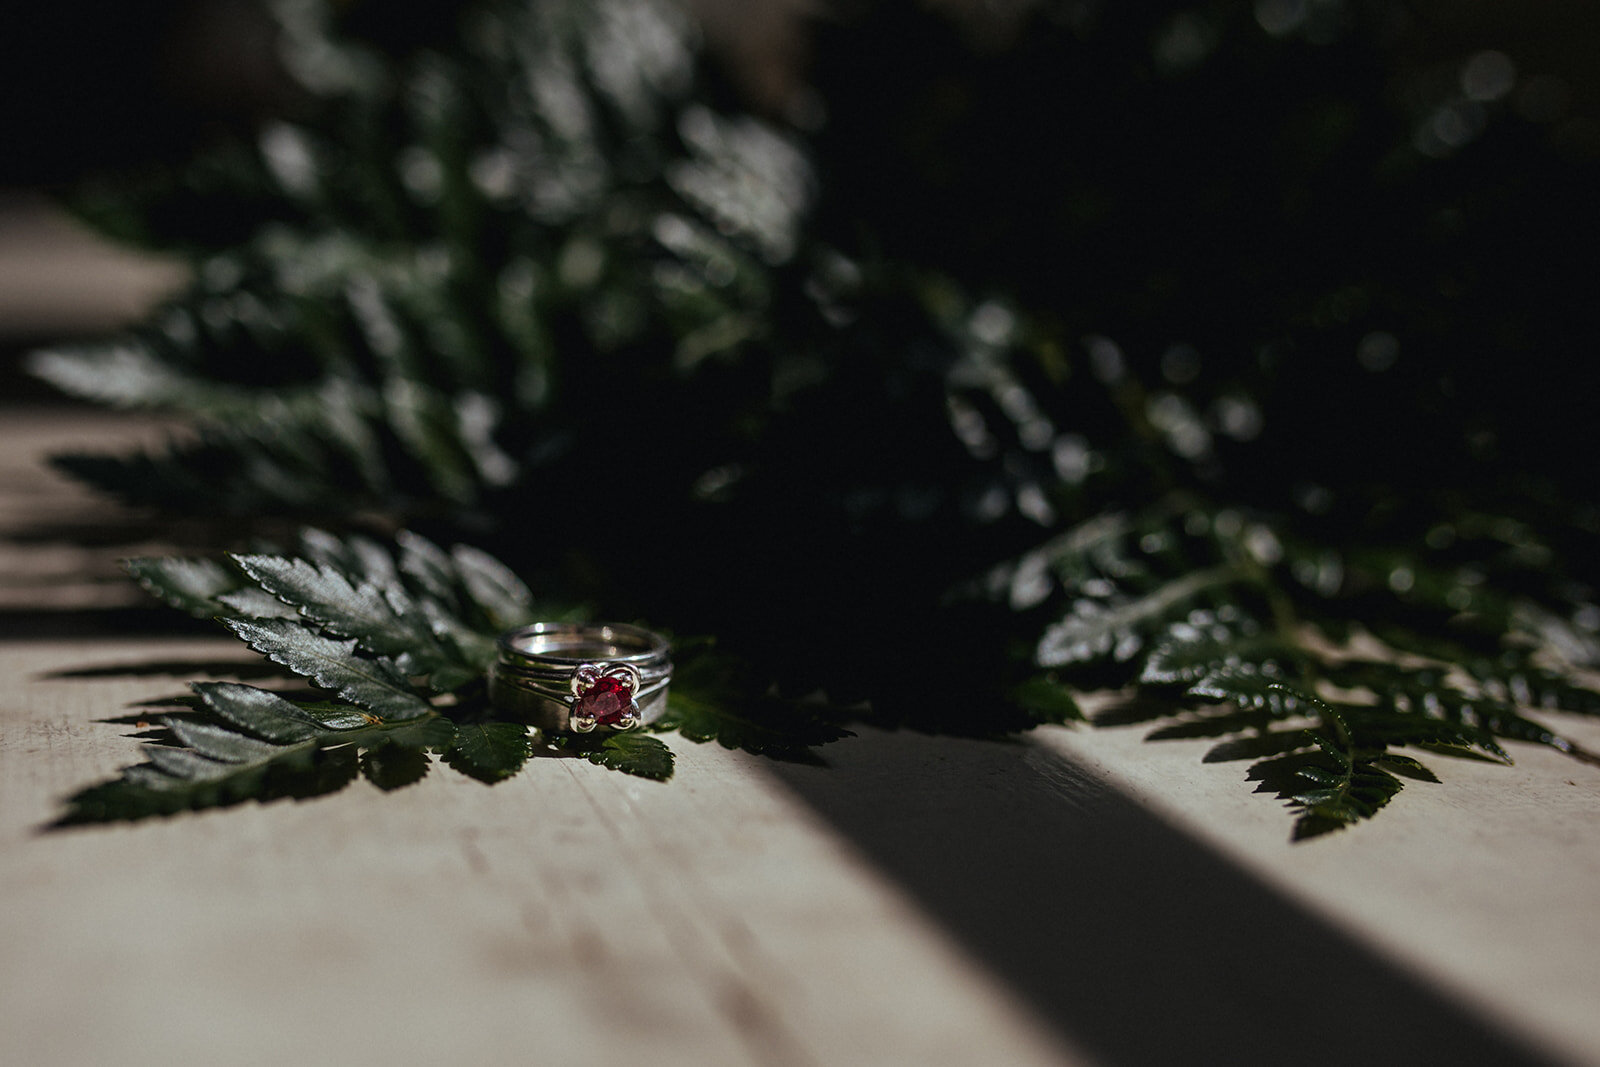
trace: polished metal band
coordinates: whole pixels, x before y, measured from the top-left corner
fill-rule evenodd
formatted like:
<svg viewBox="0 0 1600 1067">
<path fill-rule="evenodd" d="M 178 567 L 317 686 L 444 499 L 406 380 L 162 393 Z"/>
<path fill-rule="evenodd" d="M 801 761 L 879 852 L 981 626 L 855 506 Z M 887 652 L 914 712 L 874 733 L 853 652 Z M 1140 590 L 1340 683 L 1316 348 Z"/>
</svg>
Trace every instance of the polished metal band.
<svg viewBox="0 0 1600 1067">
<path fill-rule="evenodd" d="M 630 689 L 636 711 L 619 728 L 655 720 L 665 709 L 672 668 L 667 640 L 655 632 L 625 624 L 590 624 L 543 622 L 509 631 L 499 639 L 496 659 L 489 671 L 489 694 L 496 707 L 542 729 L 559 731 L 593 729 L 593 723 L 572 713 L 582 687 L 596 679 L 609 676 Z"/>
</svg>

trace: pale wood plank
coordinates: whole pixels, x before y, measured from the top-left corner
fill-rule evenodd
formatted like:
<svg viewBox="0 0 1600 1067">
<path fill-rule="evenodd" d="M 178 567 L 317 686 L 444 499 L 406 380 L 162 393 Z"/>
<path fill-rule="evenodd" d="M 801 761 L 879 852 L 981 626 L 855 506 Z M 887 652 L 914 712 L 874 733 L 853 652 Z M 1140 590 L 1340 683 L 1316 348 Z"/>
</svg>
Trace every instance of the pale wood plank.
<svg viewBox="0 0 1600 1067">
<path fill-rule="evenodd" d="M 176 291 L 188 278 L 188 269 L 179 257 L 141 252 L 112 244 L 40 196 L 11 193 L 0 196 L 0 335 L 39 336 L 55 333 L 88 334 L 124 326 L 142 317 L 152 305 Z"/>
<path fill-rule="evenodd" d="M 171 553 L 176 540 L 136 511 L 112 502 L 49 466 L 50 456 L 71 451 L 123 452 L 142 447 L 159 447 L 177 428 L 171 421 L 157 416 L 62 408 L 38 408 L 0 407 L 0 612 L 79 611 L 145 606 L 151 601 L 127 579 L 118 561 L 129 556 Z M 184 528 L 193 533 L 194 522 Z"/>
</svg>

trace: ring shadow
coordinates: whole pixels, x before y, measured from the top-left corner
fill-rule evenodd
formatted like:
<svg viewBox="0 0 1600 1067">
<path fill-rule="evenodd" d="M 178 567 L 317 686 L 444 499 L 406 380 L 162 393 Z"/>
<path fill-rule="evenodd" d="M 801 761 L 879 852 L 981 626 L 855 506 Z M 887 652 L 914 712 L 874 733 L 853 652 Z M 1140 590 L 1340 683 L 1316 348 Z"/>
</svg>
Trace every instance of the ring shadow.
<svg viewBox="0 0 1600 1067">
<path fill-rule="evenodd" d="M 1556 1062 L 1445 997 L 1234 863 L 1168 825 L 1066 757 L 1031 745 L 867 730 L 828 748 L 829 768 L 773 762 L 768 771 L 827 820 L 1068 1041 L 1101 1064 L 1143 1067 L 1270 1063 L 1305 1065 L 1456 1063 L 1530 1065 Z"/>
</svg>

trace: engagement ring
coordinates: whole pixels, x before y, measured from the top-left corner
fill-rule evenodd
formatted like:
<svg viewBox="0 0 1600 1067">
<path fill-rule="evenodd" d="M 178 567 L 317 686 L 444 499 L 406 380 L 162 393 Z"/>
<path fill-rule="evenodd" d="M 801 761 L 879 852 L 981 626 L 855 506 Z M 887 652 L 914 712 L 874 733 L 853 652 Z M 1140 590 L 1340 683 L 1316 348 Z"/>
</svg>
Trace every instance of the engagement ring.
<svg viewBox="0 0 1600 1067">
<path fill-rule="evenodd" d="M 651 631 L 627 624 L 585 624 L 542 621 L 501 635 L 489 674 L 489 697 L 495 706 L 545 730 L 588 732 L 600 727 L 626 731 L 656 718 L 665 710 L 672 667 L 667 639 Z"/>
</svg>

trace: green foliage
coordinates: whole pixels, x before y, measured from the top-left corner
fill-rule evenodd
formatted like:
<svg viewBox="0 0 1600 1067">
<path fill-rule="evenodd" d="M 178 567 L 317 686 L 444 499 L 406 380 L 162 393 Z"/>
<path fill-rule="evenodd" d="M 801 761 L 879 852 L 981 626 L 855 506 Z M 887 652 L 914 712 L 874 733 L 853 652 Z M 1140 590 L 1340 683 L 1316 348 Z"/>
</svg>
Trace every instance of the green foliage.
<svg viewBox="0 0 1600 1067">
<path fill-rule="evenodd" d="M 457 726 L 453 744 L 445 757 L 452 767 L 481 781 L 491 783 L 513 775 L 522 768 L 531 752 L 526 728 L 514 723 L 474 723 Z"/>
<path fill-rule="evenodd" d="M 554 746 L 560 751 L 579 755 L 593 763 L 639 776 L 664 781 L 673 776 L 674 758 L 670 749 L 656 737 L 635 732 L 619 734 L 562 735 L 553 739 Z"/>
<path fill-rule="evenodd" d="M 1123 688 L 1162 737 L 1207 737 L 1297 810 L 1300 837 L 1367 819 L 1427 769 L 1402 748 L 1501 760 L 1509 740 L 1592 758 L 1540 715 L 1600 712 L 1587 670 L 1600 666 L 1600 518 L 1588 454 L 1586 362 L 1600 336 L 1588 306 L 1600 231 L 1589 203 L 1598 168 L 1570 127 L 1525 114 L 1513 90 L 1468 93 L 1460 64 L 1411 69 L 1405 24 L 1382 2 L 1275 21 L 1244 0 L 1174 14 L 1162 5 L 1035 4 L 1002 32 L 971 37 L 917 5 L 877 5 L 818 38 L 812 88 L 829 121 L 805 134 L 741 113 L 696 55 L 693 29 L 666 2 L 483 0 L 433 39 L 388 49 L 340 29 L 331 3 L 284 6 L 285 48 L 308 107 L 174 173 L 81 189 L 78 210 L 113 232 L 186 251 L 195 284 L 127 338 L 34 355 L 36 374 L 95 403 L 181 413 L 195 428 L 151 454 L 61 457 L 68 471 L 127 499 L 172 510 L 403 528 L 396 554 L 367 539 L 308 534 L 297 555 L 133 562 L 139 582 L 182 610 L 221 617 L 256 650 L 384 720 L 456 723 L 449 762 L 491 781 L 527 760 L 525 741 L 475 713 L 494 635 L 532 615 L 526 588 L 491 556 L 434 542 L 474 540 L 566 599 L 718 636 L 717 648 L 681 661 L 666 722 L 685 736 L 792 759 L 844 734 L 851 718 L 990 736 L 1080 717 L 1076 692 Z M 327 773 L 415 780 L 420 749 L 389 744 L 360 758 L 312 747 Z M 665 765 L 648 738 L 564 742 L 568 752 L 654 777 Z"/>
<path fill-rule="evenodd" d="M 1392 555 L 1361 548 L 1334 556 L 1319 546 L 1316 564 L 1234 512 L 1188 511 L 1179 523 L 1163 505 L 1140 516 L 1089 520 L 1043 555 L 1025 557 L 999 577 L 1014 583 L 1042 573 L 1056 575 L 1056 589 L 1033 593 L 1063 616 L 1045 629 L 1034 656 L 1043 666 L 1075 665 L 1105 685 L 1128 689 L 1142 720 L 1155 722 L 1150 739 L 1216 738 L 1206 761 L 1253 760 L 1249 775 L 1296 809 L 1295 839 L 1310 838 L 1373 816 L 1401 790 L 1403 777 L 1438 782 L 1433 770 L 1401 751 L 1407 747 L 1445 755 L 1511 762 L 1502 740 L 1544 744 L 1593 762 L 1594 756 L 1522 711 L 1535 706 L 1579 716 L 1600 714 L 1596 693 L 1579 669 L 1595 662 L 1562 663 L 1546 643 L 1518 639 L 1513 619 L 1542 613 L 1532 591 L 1543 587 L 1534 551 L 1522 571 L 1507 564 L 1501 580 L 1527 597 L 1492 598 L 1449 563 L 1412 557 L 1397 596 Z M 1430 645 L 1461 651 L 1449 634 L 1500 633 L 1496 655 L 1467 656 L 1461 663 L 1394 651 Z M 1356 636 L 1372 609 L 1375 587 L 1396 596 L 1386 629 L 1393 648 Z M 1452 602 L 1459 608 L 1436 622 L 1426 614 L 1407 620 L 1407 607 Z M 1120 536 L 1112 547 L 1095 532 L 1113 528 L 1139 537 Z"/>
<path fill-rule="evenodd" d="M 409 720 L 386 721 L 360 705 L 302 705 L 253 686 L 223 683 L 196 683 L 201 718 L 171 716 L 164 720 L 167 735 L 144 747 L 149 762 L 125 769 L 119 778 L 80 791 L 68 800 L 68 808 L 57 825 L 132 819 L 284 797 L 310 797 L 345 787 L 360 773 L 386 791 L 417 780 L 427 773 L 427 752 L 441 753 L 453 747 L 455 726 L 433 711 Z M 188 747 L 167 747 L 167 739 Z"/>
<path fill-rule="evenodd" d="M 260 553 L 232 555 L 227 562 L 175 558 L 130 560 L 127 569 L 151 592 L 195 615 L 215 614 L 245 644 L 309 684 L 332 693 L 336 700 L 296 698 L 242 683 L 196 682 L 189 712 L 169 716 L 145 750 L 149 762 L 126 769 L 118 779 L 83 790 L 71 798 L 60 825 L 142 817 L 287 796 L 311 796 L 341 788 L 360 774 L 385 791 L 412 784 L 428 774 L 430 753 L 465 775 L 492 784 L 520 771 L 534 750 L 526 724 L 496 720 L 484 697 L 484 672 L 500 629 L 532 621 L 531 592 L 499 561 L 467 545 L 444 550 L 421 536 L 405 532 L 395 553 L 364 536 L 339 537 L 310 529 L 302 535 L 299 557 Z M 672 776 L 671 751 L 655 737 L 591 737 L 564 750 L 613 769 L 661 781 Z"/>
<path fill-rule="evenodd" d="M 845 713 L 823 701 L 787 699 L 772 691 L 758 692 L 745 666 L 713 647 L 703 647 L 677 670 L 669 708 L 659 721 L 659 727 L 675 730 L 693 742 L 718 741 L 723 747 L 741 749 L 774 758 L 804 762 L 816 762 L 814 748 L 853 735 L 841 725 Z"/>
<path fill-rule="evenodd" d="M 1012 700 L 1022 709 L 1036 718 L 1038 722 L 1061 724 L 1084 721 L 1085 715 L 1071 691 L 1062 685 L 1056 677 L 1049 675 L 1036 675 L 1019 684 L 1011 693 Z"/>
<path fill-rule="evenodd" d="M 387 657 L 357 655 L 358 640 L 334 640 L 289 620 L 275 619 L 252 620 L 234 619 L 226 621 L 230 629 L 252 649 L 345 699 L 392 719 L 410 719 L 427 713 L 430 705 L 413 691 L 408 679 Z"/>
</svg>

